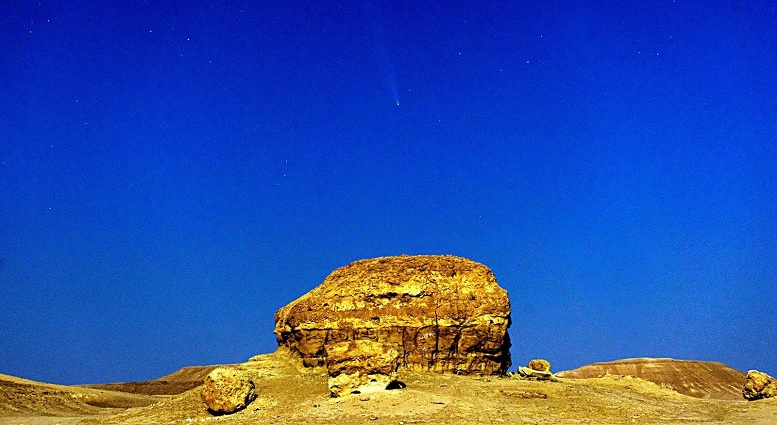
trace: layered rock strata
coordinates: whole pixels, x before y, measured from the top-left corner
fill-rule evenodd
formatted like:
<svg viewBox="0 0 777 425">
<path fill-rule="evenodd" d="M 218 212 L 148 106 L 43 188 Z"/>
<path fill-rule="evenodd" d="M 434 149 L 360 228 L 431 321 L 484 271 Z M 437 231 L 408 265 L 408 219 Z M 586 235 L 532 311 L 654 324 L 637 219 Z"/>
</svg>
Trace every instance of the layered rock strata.
<svg viewBox="0 0 777 425">
<path fill-rule="evenodd" d="M 275 316 L 275 332 L 279 346 L 284 346 L 298 355 L 306 366 L 323 366 L 326 362 L 326 345 L 345 341 L 368 340 L 378 342 L 396 350 L 400 367 L 416 370 L 428 370 L 466 374 L 504 374 L 510 365 L 510 342 L 507 330 L 510 325 L 510 306 L 507 292 L 499 286 L 491 270 L 479 263 L 463 258 L 451 256 L 397 256 L 357 261 L 334 271 L 317 287 L 278 311 Z"/>
</svg>

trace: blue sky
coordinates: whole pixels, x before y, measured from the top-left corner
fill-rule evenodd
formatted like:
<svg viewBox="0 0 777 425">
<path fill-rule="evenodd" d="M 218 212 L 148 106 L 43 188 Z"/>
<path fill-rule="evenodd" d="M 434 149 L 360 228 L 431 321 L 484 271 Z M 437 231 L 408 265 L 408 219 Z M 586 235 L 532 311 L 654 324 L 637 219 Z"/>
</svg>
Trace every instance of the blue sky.
<svg viewBox="0 0 777 425">
<path fill-rule="evenodd" d="M 777 370 L 777 200 L 777 4 L 673 1 L 641 2 L 521 2 L 506 4 L 361 0 L 338 2 L 125 2 L 103 6 L 83 1 L 5 2 L 0 9 L 0 372 L 59 384 L 147 380 L 188 365 L 238 362 L 275 348 L 272 317 L 276 310 L 319 284 L 330 271 L 357 259 L 396 254 L 455 254 L 487 264 L 510 294 L 513 310 L 513 362 L 518 365 L 542 356 L 558 371 L 597 361 L 646 356 L 719 361 L 741 370 Z"/>
</svg>

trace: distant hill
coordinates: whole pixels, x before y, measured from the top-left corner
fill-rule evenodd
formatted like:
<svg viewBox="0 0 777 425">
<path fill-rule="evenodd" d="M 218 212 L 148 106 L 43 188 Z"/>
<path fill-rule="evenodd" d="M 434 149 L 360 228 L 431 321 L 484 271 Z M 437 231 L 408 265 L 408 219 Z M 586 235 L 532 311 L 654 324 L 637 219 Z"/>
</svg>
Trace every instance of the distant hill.
<svg viewBox="0 0 777 425">
<path fill-rule="evenodd" d="M 631 375 L 672 389 L 682 394 L 703 399 L 743 400 L 742 391 L 747 374 L 718 362 L 679 360 L 664 358 L 636 358 L 597 363 L 581 367 L 577 369 L 556 374 L 564 378 L 594 378 L 607 375 Z"/>
<path fill-rule="evenodd" d="M 159 402 L 161 398 L 152 396 L 74 387 L 38 382 L 7 375 L 0 374 L 0 418 L 32 417 L 78 416 L 102 414 L 119 412 L 131 407 L 138 407 L 147 406 Z M 37 422 L 18 421 L 6 422 L 0 419 L 0 423 L 39 423 Z"/>
<path fill-rule="evenodd" d="M 180 394 L 201 385 L 206 376 L 217 366 L 212 364 L 211 366 L 193 366 L 185 367 L 172 373 L 150 381 L 98 384 L 80 385 L 82 387 L 137 394 L 154 395 L 175 395 Z"/>
</svg>

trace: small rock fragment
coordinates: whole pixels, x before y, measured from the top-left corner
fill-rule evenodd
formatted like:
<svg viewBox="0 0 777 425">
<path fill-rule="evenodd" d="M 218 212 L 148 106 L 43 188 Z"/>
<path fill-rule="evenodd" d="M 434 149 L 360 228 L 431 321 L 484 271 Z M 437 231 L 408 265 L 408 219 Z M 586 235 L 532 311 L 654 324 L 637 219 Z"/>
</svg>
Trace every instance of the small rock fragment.
<svg viewBox="0 0 777 425">
<path fill-rule="evenodd" d="M 548 396 L 544 393 L 528 391 L 514 390 L 499 390 L 495 393 L 502 395 L 515 398 L 524 399 L 546 399 Z"/>
</svg>

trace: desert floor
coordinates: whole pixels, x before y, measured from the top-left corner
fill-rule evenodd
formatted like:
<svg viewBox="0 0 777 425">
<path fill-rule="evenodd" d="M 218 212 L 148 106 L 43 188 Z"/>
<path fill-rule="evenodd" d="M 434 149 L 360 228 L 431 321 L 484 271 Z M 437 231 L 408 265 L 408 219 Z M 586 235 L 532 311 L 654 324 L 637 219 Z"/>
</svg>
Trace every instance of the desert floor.
<svg viewBox="0 0 777 425">
<path fill-rule="evenodd" d="M 490 378 L 422 373 L 400 372 L 400 378 L 408 388 L 337 398 L 329 397 L 326 374 L 321 370 L 299 370 L 293 361 L 280 354 L 265 354 L 237 366 L 253 376 L 258 396 L 246 409 L 232 415 L 212 416 L 201 401 L 199 388 L 194 388 L 177 395 L 148 395 L 124 392 L 136 387 L 116 386 L 124 391 L 44 384 L 0 374 L 0 424 L 183 424 L 206 423 L 222 424 L 269 423 L 404 424 L 499 423 L 530 424 L 777 424 L 777 398 L 752 402 L 693 398 L 638 378 L 617 376 L 588 379 L 561 379 L 556 382 L 543 382 L 506 378 Z M 171 374 L 162 383 L 173 384 L 177 374 Z"/>
</svg>

